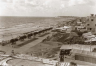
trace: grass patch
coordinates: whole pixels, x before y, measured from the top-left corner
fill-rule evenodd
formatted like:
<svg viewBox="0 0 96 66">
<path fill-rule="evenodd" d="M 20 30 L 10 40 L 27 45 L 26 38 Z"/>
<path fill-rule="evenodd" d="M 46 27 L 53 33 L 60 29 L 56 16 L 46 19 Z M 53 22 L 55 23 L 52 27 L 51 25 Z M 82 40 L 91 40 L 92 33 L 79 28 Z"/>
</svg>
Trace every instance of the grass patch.
<svg viewBox="0 0 96 66">
<path fill-rule="evenodd" d="M 54 58 L 58 51 L 60 51 L 60 46 L 58 46 L 58 43 L 54 42 L 50 43 L 52 42 L 48 42 L 46 43 L 47 42 L 41 43 L 40 43 L 32 47 L 28 50 L 27 49 L 26 53 L 31 54 L 33 54 L 35 56 L 42 56 L 43 53 L 43 57 L 48 58 Z"/>
</svg>

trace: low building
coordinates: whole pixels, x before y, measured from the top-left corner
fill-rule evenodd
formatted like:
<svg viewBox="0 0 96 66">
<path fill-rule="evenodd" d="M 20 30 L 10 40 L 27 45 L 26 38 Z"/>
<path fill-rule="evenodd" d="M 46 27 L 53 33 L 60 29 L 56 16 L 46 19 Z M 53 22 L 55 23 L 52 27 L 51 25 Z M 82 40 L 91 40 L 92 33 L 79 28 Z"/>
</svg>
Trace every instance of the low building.
<svg viewBox="0 0 96 66">
<path fill-rule="evenodd" d="M 72 31 L 72 27 L 70 26 L 66 26 L 62 27 L 56 28 L 51 31 L 55 32 L 63 32 L 70 33 Z"/>
<path fill-rule="evenodd" d="M 77 64 L 81 64 L 85 66 L 89 65 L 90 66 L 96 66 L 96 53 L 95 52 L 91 52 L 95 49 L 95 46 L 85 45 L 64 45 L 59 49 L 61 50 L 60 53 L 60 61 L 65 61 L 66 59 L 73 62 Z"/>
<path fill-rule="evenodd" d="M 89 52 L 94 50 L 94 48 L 96 48 L 95 46 L 86 45 L 82 45 L 74 44 L 76 45 L 72 44 L 74 45 L 65 45 L 61 46 L 60 51 L 60 55 L 59 55 L 61 63 L 62 61 L 63 63 L 65 56 L 69 56 L 70 55 L 70 51 L 74 50 L 73 49 L 77 50 L 88 51 Z"/>
<path fill-rule="evenodd" d="M 88 52 L 88 51 L 76 50 L 76 49 L 74 49 L 71 51 L 72 57 L 74 59 L 74 61 L 82 62 L 85 63 L 86 65 L 89 65 L 89 64 L 94 64 L 92 65 L 93 66 L 93 65 L 96 65 L 96 53 L 95 52 Z M 91 65 L 90 66 L 91 66 Z"/>
<path fill-rule="evenodd" d="M 65 45 L 61 46 L 60 50 L 69 50 L 70 48 L 70 50 L 74 49 L 87 51 L 93 51 L 94 49 L 95 47 L 96 49 L 96 46 L 91 47 L 91 48 L 90 50 L 90 45 L 84 45 L 74 44 L 72 45 Z"/>
</svg>

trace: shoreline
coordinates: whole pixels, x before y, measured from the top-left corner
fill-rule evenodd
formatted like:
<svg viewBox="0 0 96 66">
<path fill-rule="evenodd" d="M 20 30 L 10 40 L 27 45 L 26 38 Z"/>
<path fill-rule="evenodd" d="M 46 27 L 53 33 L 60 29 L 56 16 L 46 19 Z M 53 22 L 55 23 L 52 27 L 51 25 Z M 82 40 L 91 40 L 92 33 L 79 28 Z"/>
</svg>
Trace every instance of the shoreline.
<svg viewBox="0 0 96 66">
<path fill-rule="evenodd" d="M 4 29 L 0 29 L 0 42 L 8 40 L 14 38 L 18 37 L 18 36 L 23 34 L 26 33 L 38 30 L 42 30 L 42 29 L 50 27 L 51 26 L 48 26 L 36 25 L 32 23 L 27 23 L 29 24 L 17 25 L 13 27 Z M 7 37 L 7 38 L 6 39 L 6 37 Z M 9 37 L 9 38 L 8 39 L 8 37 Z"/>
</svg>

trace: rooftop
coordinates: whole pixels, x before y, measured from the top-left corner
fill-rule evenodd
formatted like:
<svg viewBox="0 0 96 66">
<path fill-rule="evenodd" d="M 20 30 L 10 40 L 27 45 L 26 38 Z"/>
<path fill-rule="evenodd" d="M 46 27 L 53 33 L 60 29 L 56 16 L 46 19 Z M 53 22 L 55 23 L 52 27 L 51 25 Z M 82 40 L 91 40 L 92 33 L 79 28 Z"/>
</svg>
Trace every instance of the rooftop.
<svg viewBox="0 0 96 66">
<path fill-rule="evenodd" d="M 88 51 L 93 51 L 94 48 L 96 48 L 96 46 L 84 45 L 73 44 L 71 45 L 62 45 L 60 49 L 75 49 Z"/>
</svg>

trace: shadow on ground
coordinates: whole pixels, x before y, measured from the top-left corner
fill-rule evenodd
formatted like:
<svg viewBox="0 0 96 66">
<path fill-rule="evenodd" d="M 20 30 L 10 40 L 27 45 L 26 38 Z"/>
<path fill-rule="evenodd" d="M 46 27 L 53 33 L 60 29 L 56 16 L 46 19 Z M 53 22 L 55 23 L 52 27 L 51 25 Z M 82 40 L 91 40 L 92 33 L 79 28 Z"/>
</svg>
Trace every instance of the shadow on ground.
<svg viewBox="0 0 96 66">
<path fill-rule="evenodd" d="M 15 48 L 19 48 L 31 42 L 36 40 L 37 39 L 39 38 L 33 38 L 35 39 L 31 39 L 24 42 L 20 44 L 15 46 Z"/>
</svg>

